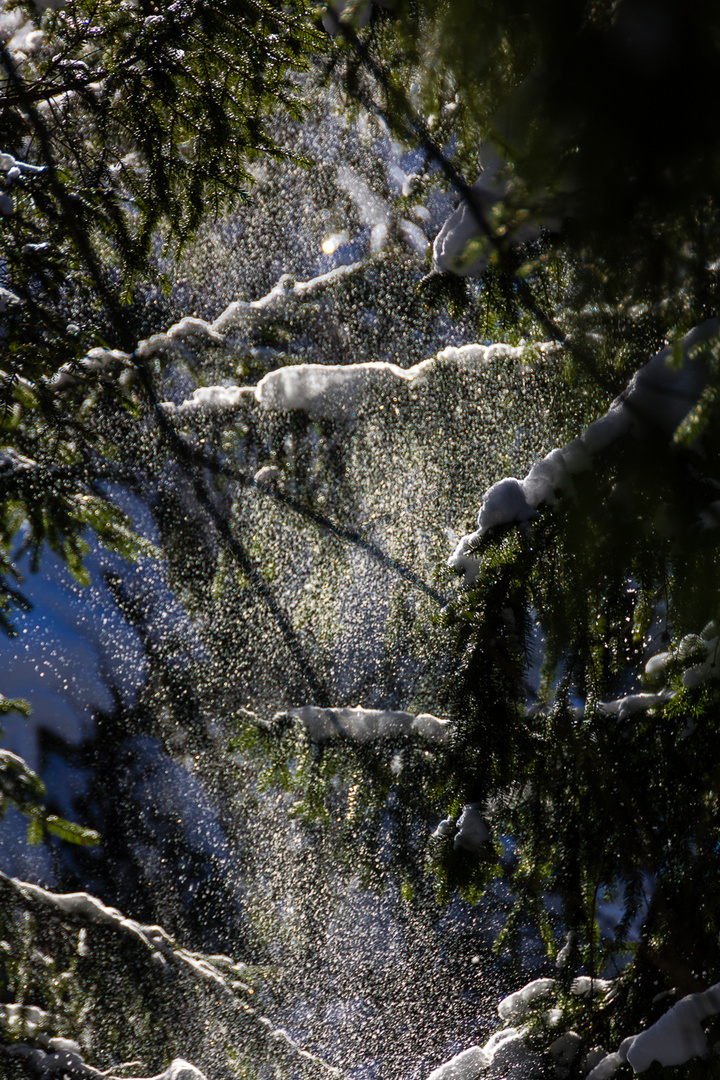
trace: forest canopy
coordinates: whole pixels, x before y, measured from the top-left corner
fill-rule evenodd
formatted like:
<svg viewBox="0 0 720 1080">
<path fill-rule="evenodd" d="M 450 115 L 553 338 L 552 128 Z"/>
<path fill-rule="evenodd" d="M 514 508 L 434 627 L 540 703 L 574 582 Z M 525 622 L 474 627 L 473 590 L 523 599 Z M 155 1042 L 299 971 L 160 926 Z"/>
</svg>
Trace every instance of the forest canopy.
<svg viewBox="0 0 720 1080">
<path fill-rule="evenodd" d="M 109 753 L 126 762 L 128 729 L 208 784 L 227 840 L 255 868 L 263 842 L 275 861 L 276 912 L 251 919 L 252 889 L 237 902 L 215 856 L 196 865 L 205 901 L 160 903 L 160 887 L 126 891 L 90 888 L 118 833 L 143 830 L 122 807 L 118 777 L 107 776 L 85 822 L 55 812 L 42 779 L 19 755 L 0 749 L 0 808 L 26 816 L 31 844 L 51 844 L 63 893 L 2 874 L 1 1056 L 10 1076 L 118 1076 L 163 1069 L 166 1079 L 335 1072 L 264 1015 L 274 1007 L 262 961 L 294 889 L 269 794 L 308 846 L 308 866 L 345 868 L 370 888 L 400 889 L 408 919 L 435 919 L 460 897 L 470 911 L 502 911 L 493 950 L 519 988 L 434 1080 L 517 1077 L 706 1076 L 718 1068 L 715 1031 L 720 1005 L 717 682 L 720 478 L 716 430 L 719 372 L 716 70 L 720 59 L 720 15 L 712 3 L 456 0 L 451 4 L 359 0 L 323 6 L 246 0 L 7 2 L 0 5 L 0 395 L 0 622 L 11 637 L 30 615 L 29 584 L 53 555 L 87 586 L 98 544 L 125 559 L 160 558 L 188 629 L 144 642 L 149 674 L 136 706 L 98 719 Z M 143 605 L 115 573 L 106 579 L 126 618 L 144 626 Z M 384 621 L 381 650 L 357 591 Z M 317 869 L 329 896 L 340 870 Z M 138 502 L 148 509 L 152 531 L 132 519 Z M 265 822 L 266 840 L 247 840 L 254 819 Z M 2 716 L 28 707 L 0 696 Z"/>
</svg>

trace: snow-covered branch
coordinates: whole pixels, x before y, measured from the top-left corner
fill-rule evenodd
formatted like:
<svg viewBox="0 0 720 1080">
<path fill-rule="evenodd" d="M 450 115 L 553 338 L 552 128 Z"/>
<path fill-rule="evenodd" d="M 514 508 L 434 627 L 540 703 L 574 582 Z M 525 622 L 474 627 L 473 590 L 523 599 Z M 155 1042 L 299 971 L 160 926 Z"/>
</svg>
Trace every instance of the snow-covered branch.
<svg viewBox="0 0 720 1080">
<path fill-rule="evenodd" d="M 326 291 L 357 274 L 365 266 L 362 262 L 344 265 L 304 282 L 299 282 L 290 274 L 284 274 L 268 294 L 257 301 L 234 301 L 211 323 L 195 318 L 185 317 L 164 332 L 139 343 L 135 355 L 142 360 L 147 360 L 160 351 L 175 347 L 189 339 L 205 340 L 215 344 L 225 343 L 228 335 L 237 331 L 248 332 L 263 326 L 277 319 L 290 316 L 304 303 L 318 298 Z"/>
<path fill-rule="evenodd" d="M 362 404 L 370 393 L 379 391 L 390 392 L 401 387 L 417 389 L 437 370 L 442 367 L 459 370 L 476 370 L 501 357 L 521 358 L 524 348 L 503 344 L 470 344 L 446 349 L 406 370 L 390 362 L 370 362 L 347 365 L 302 364 L 284 367 L 267 373 L 255 386 L 218 386 L 198 388 L 190 398 L 178 405 L 167 402 L 163 406 L 172 416 L 189 417 L 204 413 L 219 417 L 236 410 L 244 401 L 259 404 L 263 409 L 279 411 L 302 411 L 314 419 L 350 420 L 361 414 Z"/>
<path fill-rule="evenodd" d="M 474 584 L 480 569 L 480 562 L 475 552 L 480 539 L 492 529 L 531 521 L 542 506 L 553 505 L 558 495 L 571 490 L 575 475 L 591 468 L 595 457 L 622 438 L 631 435 L 639 441 L 654 432 L 669 439 L 698 401 L 710 378 L 712 370 L 711 358 L 716 355 L 720 344 L 720 319 L 711 319 L 692 331 L 680 342 L 680 361 L 676 349 L 668 346 L 653 357 L 634 377 L 626 389 L 612 404 L 607 413 L 589 425 L 583 434 L 563 447 L 554 450 L 534 466 L 523 480 L 510 477 L 500 480 L 486 491 L 478 515 L 476 531 L 462 537 L 448 565 L 463 576 L 465 585 Z"/>
<path fill-rule="evenodd" d="M 304 282 L 296 281 L 291 274 L 284 274 L 266 296 L 254 301 L 234 301 L 212 322 L 186 316 L 163 332 L 140 342 L 133 353 L 101 347 L 91 349 L 79 360 L 62 366 L 47 382 L 48 389 L 60 393 L 84 380 L 88 375 L 99 375 L 114 366 L 132 369 L 138 361 L 146 362 L 161 352 L 178 350 L 191 342 L 202 342 L 230 347 L 229 336 L 240 331 L 246 334 L 280 318 L 287 317 L 307 302 L 317 299 L 326 291 L 357 274 L 365 265 L 360 262 L 342 266 Z M 245 388 L 216 387 L 198 391 L 201 407 L 217 407 L 222 403 L 229 407 L 234 403 L 231 391 L 246 393 Z M 33 384 L 0 371 L 0 383 L 20 382 L 29 389 Z M 3 290 L 0 297 L 8 305 L 18 301 L 9 290 Z M 186 411 L 191 412 L 194 405 L 186 403 Z M 167 403 L 165 407 L 172 411 L 176 408 Z"/>
<path fill-rule="evenodd" d="M 283 1028 L 277 1028 L 268 1017 L 262 1015 L 247 1001 L 254 991 L 244 980 L 247 974 L 247 966 L 222 955 L 205 955 L 182 948 L 159 925 L 148 926 L 126 917 L 116 909 L 107 906 L 98 899 L 84 892 L 65 894 L 53 893 L 38 886 L 0 874 L 0 886 L 16 900 L 35 911 L 43 909 L 79 927 L 102 926 L 112 929 L 127 941 L 139 945 L 156 965 L 172 967 L 222 996 L 231 1009 L 247 1019 L 255 1036 L 259 1037 L 270 1053 L 276 1053 L 317 1074 L 337 1080 L 343 1074 L 320 1058 L 300 1047 Z M 17 1047 L 31 1062 L 37 1076 L 43 1079 L 68 1075 L 79 1080 L 92 1080 L 110 1075 L 90 1069 L 79 1058 L 79 1048 L 69 1044 L 49 1053 L 29 1047 Z M 202 1074 L 193 1066 L 178 1060 L 156 1080 L 204 1080 Z"/>
<path fill-rule="evenodd" d="M 22 1044 L 0 1049 L 0 1061 L 3 1054 L 9 1059 L 21 1062 L 31 1080 L 207 1080 L 204 1073 L 183 1059 L 175 1059 L 163 1072 L 152 1077 L 131 1075 L 124 1071 L 120 1076 L 114 1070 L 108 1071 L 98 1070 L 84 1061 L 79 1045 L 70 1040 L 55 1038 L 49 1040 L 47 1050 Z"/>
<path fill-rule="evenodd" d="M 452 728 L 449 721 L 426 713 L 416 715 L 400 711 L 389 711 L 342 707 L 336 708 L 321 708 L 313 705 L 290 709 L 276 716 L 275 722 L 287 719 L 300 725 L 311 742 L 323 744 L 344 739 L 357 743 L 375 742 L 396 737 L 417 736 L 431 744 L 446 745 L 452 739 Z"/>
</svg>

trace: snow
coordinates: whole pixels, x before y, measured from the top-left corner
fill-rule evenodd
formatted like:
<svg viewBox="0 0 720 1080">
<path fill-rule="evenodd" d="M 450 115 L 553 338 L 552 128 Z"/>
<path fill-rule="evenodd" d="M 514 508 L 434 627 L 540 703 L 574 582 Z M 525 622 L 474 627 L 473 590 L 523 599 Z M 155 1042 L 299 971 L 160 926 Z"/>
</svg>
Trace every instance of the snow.
<svg viewBox="0 0 720 1080">
<path fill-rule="evenodd" d="M 0 1022 L 12 1037 L 33 1037 L 39 1028 L 47 1025 L 53 1018 L 51 1014 L 35 1006 L 14 1003 L 0 1005 Z"/>
<path fill-rule="evenodd" d="M 653 693 L 644 692 L 636 694 L 629 694 L 621 698 L 611 701 L 598 703 L 598 711 L 607 715 L 616 715 L 620 721 L 624 720 L 637 713 L 666 704 L 673 696 L 671 692 Z"/>
<path fill-rule="evenodd" d="M 20 303 L 19 297 L 10 290 L 4 287 L 0 287 L 0 314 L 4 313 L 8 309 Z"/>
<path fill-rule="evenodd" d="M 254 475 L 254 482 L 257 484 L 271 484 L 277 482 L 281 475 L 280 469 L 276 466 L 267 465 L 260 468 Z"/>
<path fill-rule="evenodd" d="M 412 375 L 391 364 L 380 362 L 369 362 L 349 366 L 301 365 L 281 368 L 264 376 L 255 390 L 255 397 L 262 408 L 280 411 L 303 411 L 311 418 L 351 419 L 356 416 L 361 402 L 373 388 L 381 389 L 394 381 L 412 380 Z"/>
<path fill-rule="evenodd" d="M 342 166 L 336 172 L 338 187 L 347 192 L 354 204 L 362 223 L 371 228 L 370 254 L 378 254 L 384 247 L 390 232 L 391 212 L 388 202 L 372 191 L 364 178 L 350 167 Z"/>
<path fill-rule="evenodd" d="M 568 1031 L 549 1045 L 549 1053 L 555 1060 L 559 1066 L 569 1067 L 578 1055 L 583 1041 L 579 1034 L 573 1031 Z"/>
<path fill-rule="evenodd" d="M 483 228 L 482 222 L 488 225 L 494 207 L 508 197 L 510 190 L 507 163 L 488 142 L 482 146 L 480 153 L 482 170 L 480 176 L 471 188 L 475 205 L 471 207 L 467 201 L 463 200 L 442 226 L 435 239 L 433 247 L 433 262 L 436 270 L 464 277 L 482 277 L 493 249 L 492 229 Z M 525 223 L 518 226 L 512 233 L 510 239 L 514 246 L 530 242 L 540 236 L 540 230 L 535 224 Z"/>
<path fill-rule="evenodd" d="M 522 1032 L 511 1027 L 495 1032 L 482 1049 L 491 1062 L 486 1080 L 527 1080 L 541 1065 L 540 1055 L 530 1048 L 524 1040 Z"/>
<path fill-rule="evenodd" d="M 423 255 L 429 246 L 429 242 L 423 231 L 419 226 L 405 218 L 399 218 L 398 225 L 400 230 L 413 250 L 420 255 Z"/>
<path fill-rule="evenodd" d="M 428 1080 L 474 1080 L 490 1065 L 490 1059 L 480 1046 L 473 1046 L 456 1055 L 430 1073 Z"/>
<path fill-rule="evenodd" d="M 636 1073 L 645 1071 L 655 1060 L 664 1066 L 683 1065 L 692 1058 L 706 1056 L 709 1050 L 707 1038 L 700 1021 L 720 1013 L 720 982 L 704 992 L 686 996 L 669 1010 L 653 1025 L 635 1037 L 627 1053 L 627 1060 Z"/>
<path fill-rule="evenodd" d="M 166 331 L 139 342 L 133 355 L 116 349 L 94 348 L 74 364 L 65 364 L 48 382 L 48 388 L 60 393 L 88 374 L 100 374 L 114 364 L 126 368 L 131 368 L 137 359 L 147 361 L 163 351 L 181 350 L 187 343 L 203 341 L 233 349 L 227 337 L 232 333 L 262 326 L 280 317 L 289 315 L 298 306 L 321 296 L 323 292 L 355 274 L 364 266 L 360 262 L 335 268 L 306 282 L 297 282 L 292 275 L 285 274 L 265 297 L 252 302 L 234 301 L 211 323 L 195 317 L 184 317 Z M 201 388 L 186 405 L 185 412 L 204 411 L 218 411 L 235 408 L 243 397 L 253 392 L 252 388 L 228 387 Z M 4 159 L 15 162 L 11 155 L 1 155 L 0 168 Z M 175 407 L 170 403 L 165 403 L 165 408 L 172 412 Z M 35 169 L 21 162 L 22 169 Z"/>
<path fill-rule="evenodd" d="M 346 365 L 299 364 L 279 368 L 266 374 L 255 387 L 225 386 L 202 387 L 194 391 L 191 397 L 179 404 L 164 402 L 162 407 L 172 415 L 187 417 L 210 413 L 216 415 L 235 412 L 243 403 L 255 403 L 265 410 L 292 412 L 303 410 L 310 418 L 349 422 L 356 419 L 367 396 L 374 391 L 390 393 L 401 387 L 420 388 L 434 370 L 451 366 L 467 370 L 475 370 L 500 357 L 518 358 L 524 350 L 501 344 L 490 345 L 473 344 L 460 347 L 447 347 L 431 357 L 407 369 L 388 362 L 375 361 Z"/>
<path fill-rule="evenodd" d="M 720 678 L 720 636 L 716 636 L 708 640 L 702 640 L 701 644 L 706 652 L 706 657 L 690 667 L 685 671 L 682 681 L 684 686 L 688 688 L 695 688 L 709 678 Z M 678 657 L 682 658 L 683 643 L 688 639 L 683 639 L 678 649 Z"/>
<path fill-rule="evenodd" d="M 230 992 L 227 982 L 216 966 L 200 955 L 178 947 L 160 926 L 144 926 L 133 919 L 126 918 L 116 909 L 107 906 L 94 896 L 84 892 L 64 894 L 50 892 L 36 885 L 10 878 L 8 879 L 21 895 L 45 907 L 53 908 L 68 917 L 88 923 L 111 926 L 121 933 L 144 945 L 150 952 L 152 960 L 159 963 L 168 963 L 189 971 L 202 980 L 212 982 L 218 990 Z"/>
<path fill-rule="evenodd" d="M 566 933 L 565 945 L 558 952 L 555 963 L 558 969 L 562 969 L 570 959 L 577 945 L 577 934 L 575 930 L 571 930 Z"/>
<path fill-rule="evenodd" d="M 454 836 L 456 829 L 456 823 L 452 817 L 448 817 L 440 821 L 440 822 L 432 833 L 432 838 L 439 840 L 445 837 Z"/>
<path fill-rule="evenodd" d="M 669 651 L 664 651 L 655 655 L 648 660 L 645 666 L 645 675 L 649 680 L 654 680 L 660 677 L 674 658 L 674 654 Z"/>
<path fill-rule="evenodd" d="M 458 1054 L 431 1072 L 427 1080 L 476 1080 L 481 1075 L 487 1080 L 527 1080 L 541 1064 L 540 1055 L 530 1048 L 525 1041 L 521 1032 L 511 1027 L 494 1033 L 484 1046 L 473 1046 Z"/>
<path fill-rule="evenodd" d="M 9 153 L 0 151 L 0 170 L 6 171 L 6 179 L 17 179 L 21 173 L 27 173 L 33 175 L 43 173 L 45 166 L 36 166 L 19 160 Z"/>
<path fill-rule="evenodd" d="M 457 831 L 454 841 L 454 848 L 467 850 L 468 852 L 475 853 L 490 839 L 490 833 L 476 805 L 470 804 L 464 807 L 458 822 Z"/>
<path fill-rule="evenodd" d="M 69 1040 L 56 1038 L 50 1040 L 47 1051 L 22 1044 L 6 1048 L 5 1052 L 11 1057 L 26 1063 L 36 1080 L 65 1080 L 71 1076 L 74 1080 L 116 1080 L 115 1074 L 95 1069 L 83 1060 L 78 1045 Z M 173 1061 L 165 1071 L 152 1077 L 129 1076 L 123 1070 L 123 1080 L 206 1080 L 205 1075 L 193 1065 L 186 1061 L 178 1058 Z"/>
<path fill-rule="evenodd" d="M 639 1033 L 626 1038 L 615 1052 L 605 1055 L 587 1074 L 586 1080 L 608 1080 L 624 1062 L 629 1063 L 635 1073 L 645 1072 L 655 1061 L 665 1067 L 684 1065 L 694 1057 L 707 1057 L 709 1050 L 708 1039 L 701 1022 L 720 1013 L 720 982 L 705 991 L 689 995 L 680 1000 L 652 1025 Z"/>
<path fill-rule="evenodd" d="M 650 658 L 645 665 L 645 677 L 653 682 L 664 678 L 671 664 L 676 661 L 686 666 L 682 679 L 683 686 L 691 689 L 699 686 L 708 679 L 720 677 L 720 635 L 713 633 L 717 628 L 713 622 L 701 635 L 691 634 L 683 637 L 674 651 L 663 651 Z M 671 695 L 668 690 L 657 696 L 668 699 Z M 653 695 L 642 695 L 648 697 Z"/>
<path fill-rule="evenodd" d="M 608 412 L 588 426 L 584 433 L 565 447 L 555 449 L 531 469 L 525 479 L 505 478 L 488 488 L 479 511 L 476 532 L 462 537 L 449 561 L 449 566 L 463 575 L 465 585 L 474 584 L 481 565 L 474 551 L 482 537 L 491 529 L 529 522 L 543 505 L 553 505 L 556 495 L 572 489 L 572 476 L 592 465 L 592 458 L 622 438 L 631 435 L 640 440 L 652 432 L 659 432 L 669 439 L 696 403 L 710 378 L 711 366 L 706 354 L 714 354 L 720 342 L 720 320 L 712 318 L 686 335 L 677 348 L 668 346 L 655 355 L 633 378 L 626 389 L 612 404 Z"/>
<path fill-rule="evenodd" d="M 570 992 L 573 996 L 582 997 L 587 997 L 591 995 L 606 994 L 612 989 L 613 983 L 609 980 L 587 976 L 579 976 L 571 983 Z"/>
<path fill-rule="evenodd" d="M 414 734 L 428 742 L 440 745 L 448 744 L 452 736 L 452 727 L 448 721 L 426 713 L 417 715 L 399 711 L 370 710 L 358 707 L 322 708 L 313 705 L 289 709 L 285 715 L 299 722 L 311 742 L 321 744 L 346 738 L 354 742 L 363 743 Z"/>
<path fill-rule="evenodd" d="M 5 473 L 11 470 L 28 470 L 37 468 L 37 462 L 21 454 L 9 447 L 2 447 L 0 450 L 0 474 Z"/>
<path fill-rule="evenodd" d="M 90 350 L 85 356 L 75 363 L 63 365 L 47 383 L 48 388 L 57 393 L 76 384 L 87 375 L 100 374 L 114 363 L 123 366 L 128 366 L 130 358 L 127 354 L 119 350 L 98 347 Z"/>
<path fill-rule="evenodd" d="M 532 981 L 524 987 L 501 1000 L 498 1006 L 498 1014 L 501 1019 L 508 1021 L 516 1021 L 524 1018 L 529 1011 L 539 1002 L 545 1001 L 555 992 L 557 985 L 556 980 L 549 978 L 540 978 Z"/>
<path fill-rule="evenodd" d="M 433 263 L 437 270 L 463 276 L 481 277 L 487 266 L 492 248 L 491 243 L 478 220 L 476 209 L 471 207 L 463 200 L 445 222 L 436 237 L 433 246 Z M 498 180 L 498 175 L 505 164 L 488 146 L 483 151 L 487 160 L 479 178 L 471 187 L 477 209 L 485 222 L 494 205 L 501 201 L 507 192 L 507 183 Z"/>
</svg>

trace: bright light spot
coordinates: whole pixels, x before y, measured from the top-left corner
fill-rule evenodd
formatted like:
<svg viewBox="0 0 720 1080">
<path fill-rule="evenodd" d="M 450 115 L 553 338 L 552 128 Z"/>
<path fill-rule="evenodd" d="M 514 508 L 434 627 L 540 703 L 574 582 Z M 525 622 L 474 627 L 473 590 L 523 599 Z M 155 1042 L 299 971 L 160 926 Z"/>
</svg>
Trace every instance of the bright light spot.
<svg viewBox="0 0 720 1080">
<path fill-rule="evenodd" d="M 331 234 L 325 238 L 321 246 L 323 252 L 327 255 L 331 255 L 342 245 L 349 241 L 349 236 L 345 230 L 340 232 Z"/>
</svg>

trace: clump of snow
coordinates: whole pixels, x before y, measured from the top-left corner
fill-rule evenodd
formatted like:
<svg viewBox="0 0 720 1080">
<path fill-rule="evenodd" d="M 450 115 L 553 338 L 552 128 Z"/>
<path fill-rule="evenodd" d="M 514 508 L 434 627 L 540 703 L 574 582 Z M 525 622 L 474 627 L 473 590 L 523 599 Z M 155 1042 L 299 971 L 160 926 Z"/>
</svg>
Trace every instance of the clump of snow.
<svg viewBox="0 0 720 1080">
<path fill-rule="evenodd" d="M 645 1071 L 655 1060 L 664 1066 L 675 1066 L 684 1064 L 692 1058 L 706 1056 L 709 1050 L 707 1037 L 700 1022 L 720 1012 L 720 982 L 701 993 L 692 994 L 682 999 L 649 1028 L 636 1035 L 627 1053 L 627 1060 L 636 1073 Z"/>
<path fill-rule="evenodd" d="M 5 172 L 6 178 L 12 181 L 18 178 L 23 173 L 34 175 L 42 173 L 45 167 L 32 165 L 16 158 L 9 153 L 0 151 L 0 170 Z"/>
<path fill-rule="evenodd" d="M 384 388 L 389 382 L 413 378 L 408 373 L 392 364 L 380 362 L 369 362 L 348 366 L 300 365 L 281 368 L 266 375 L 255 388 L 255 397 L 263 409 L 282 411 L 303 411 L 311 418 L 349 419 L 357 415 L 360 404 L 372 388 Z"/>
<path fill-rule="evenodd" d="M 484 1046 L 474 1046 L 456 1055 L 433 1071 L 427 1080 L 476 1080 L 481 1075 L 489 1080 L 527 1080 L 541 1064 L 540 1055 L 527 1045 L 521 1032 L 511 1026 L 493 1034 Z"/>
<path fill-rule="evenodd" d="M 431 835 L 432 840 L 433 839 L 439 840 L 449 836 L 454 836 L 457 827 L 455 820 L 451 817 L 447 817 L 439 823 Z"/>
<path fill-rule="evenodd" d="M 525 1080 L 541 1067 L 541 1056 L 527 1045 L 522 1032 L 515 1028 L 509 1027 L 494 1034 L 482 1048 L 490 1060 L 488 1080 Z"/>
<path fill-rule="evenodd" d="M 0 314 L 4 313 L 8 309 L 20 303 L 19 297 L 9 289 L 0 286 Z"/>
<path fill-rule="evenodd" d="M 647 661 L 644 673 L 649 680 L 656 681 L 664 677 L 670 665 L 676 662 L 686 667 L 682 680 L 684 686 L 691 689 L 699 686 L 708 679 L 720 677 L 720 637 L 715 623 L 711 623 L 701 635 L 691 634 L 685 636 L 679 643 L 676 650 L 658 653 Z M 665 696 L 670 696 L 666 690 Z"/>
<path fill-rule="evenodd" d="M 276 466 L 267 465 L 262 467 L 255 473 L 254 480 L 255 484 L 272 484 L 277 482 L 281 474 L 280 469 Z"/>
<path fill-rule="evenodd" d="M 720 337 L 720 320 L 712 319 L 696 328 L 683 338 L 678 348 L 666 347 L 652 358 L 633 378 L 624 392 L 615 400 L 606 414 L 588 426 L 582 436 L 562 448 L 557 448 L 533 467 L 524 479 L 506 478 L 491 486 L 486 493 L 478 514 L 476 532 L 462 537 L 449 561 L 449 567 L 463 574 L 465 584 L 473 584 L 481 568 L 475 550 L 481 538 L 492 528 L 528 522 L 543 505 L 552 505 L 557 494 L 572 489 L 572 476 L 591 466 L 593 457 L 626 435 L 641 439 L 654 430 L 670 438 L 697 402 L 710 377 L 712 367 L 704 354 L 716 348 Z"/>
<path fill-rule="evenodd" d="M 130 356 L 120 350 L 98 347 L 92 349 L 77 362 L 63 365 L 47 383 L 48 388 L 56 392 L 60 392 L 78 383 L 87 375 L 100 374 L 113 364 L 127 366 L 130 362 Z"/>
<path fill-rule="evenodd" d="M 152 1079 L 153 1080 L 206 1080 L 204 1074 L 192 1064 L 182 1059 L 175 1059 L 165 1072 Z"/>
<path fill-rule="evenodd" d="M 551 978 L 540 978 L 532 981 L 524 987 L 501 1000 L 498 1006 L 498 1014 L 501 1019 L 508 1021 L 522 1020 L 532 1008 L 540 1002 L 544 1002 L 553 995 L 557 987 L 556 980 Z"/>
<path fill-rule="evenodd" d="M 706 652 L 705 658 L 689 667 L 684 674 L 682 681 L 687 688 L 695 688 L 708 679 L 720 677 L 720 635 L 707 641 L 703 641 L 702 645 Z M 683 641 L 681 641 L 678 655 L 680 658 Z"/>
<path fill-rule="evenodd" d="M 120 1080 L 115 1074 L 105 1071 L 100 1071 L 89 1065 L 82 1059 L 80 1047 L 74 1041 L 58 1038 L 50 1039 L 47 1051 L 21 1044 L 5 1048 L 5 1052 L 12 1058 L 25 1062 L 37 1080 L 66 1080 L 71 1077 L 75 1080 Z M 173 1061 L 165 1071 L 152 1077 L 129 1077 L 124 1073 L 124 1080 L 207 1080 L 204 1074 L 191 1063 L 179 1058 Z"/>
<path fill-rule="evenodd" d="M 0 447 L 0 474 L 14 470 L 31 470 L 37 468 L 37 463 L 9 447 Z"/>
<path fill-rule="evenodd" d="M 579 1034 L 571 1030 L 567 1032 L 551 1043 L 548 1049 L 550 1055 L 555 1061 L 560 1068 L 569 1068 L 578 1056 L 581 1048 L 583 1040 Z"/>
<path fill-rule="evenodd" d="M 587 1075 L 586 1080 L 608 1080 L 624 1062 L 629 1063 L 635 1073 L 645 1072 L 655 1061 L 665 1067 L 684 1065 L 694 1057 L 706 1057 L 710 1050 L 707 1036 L 701 1022 L 720 1013 L 720 982 L 705 991 L 686 996 L 669 1009 L 659 1020 L 643 1031 L 624 1040 L 617 1051 L 606 1055 L 596 1063 Z"/>
<path fill-rule="evenodd" d="M 598 711 L 607 715 L 617 715 L 618 719 L 622 721 L 639 712 L 660 706 L 666 703 L 672 698 L 673 694 L 668 691 L 658 693 L 650 693 L 646 692 L 634 694 L 629 694 L 616 700 L 598 703 Z"/>
<path fill-rule="evenodd" d="M 571 994 L 578 997 L 586 997 L 609 993 L 613 986 L 612 981 L 588 976 L 579 976 L 572 983 L 570 989 Z"/>
<path fill-rule="evenodd" d="M 472 185 L 473 207 L 464 199 L 442 226 L 434 241 L 433 250 L 433 261 L 435 269 L 461 276 L 481 277 L 487 266 L 492 248 L 487 229 L 483 228 L 493 207 L 507 195 L 508 184 L 499 176 L 506 164 L 487 143 L 481 150 L 482 171 L 479 179 Z"/>
<path fill-rule="evenodd" d="M 450 741 L 452 734 L 450 722 L 427 713 L 416 715 L 400 711 L 371 710 L 360 708 L 324 708 L 313 706 L 306 706 L 291 709 L 278 717 L 287 716 L 299 723 L 311 741 L 320 744 L 331 742 L 344 738 L 361 743 L 414 734 L 431 743 L 442 745 Z"/>
<path fill-rule="evenodd" d="M 582 1075 L 588 1076 L 596 1066 L 608 1056 L 604 1048 L 597 1046 L 590 1049 L 584 1058 L 581 1064 L 581 1069 Z"/>
<path fill-rule="evenodd" d="M 508 164 L 488 142 L 481 149 L 481 175 L 471 188 L 472 205 L 465 198 L 445 222 L 436 237 L 433 246 L 433 263 L 437 270 L 465 277 L 482 277 L 486 269 L 495 243 L 490 224 L 493 208 L 509 196 L 511 188 Z M 513 228 L 510 239 L 513 246 L 519 246 L 540 237 L 540 229 L 531 222 L 524 222 Z"/>
<path fill-rule="evenodd" d="M 485 1053 L 482 1048 L 476 1045 L 456 1055 L 430 1073 L 428 1080 L 475 1080 L 490 1065 L 490 1059 Z"/>
<path fill-rule="evenodd" d="M 555 963 L 558 969 L 562 969 L 570 959 L 573 952 L 576 946 L 577 940 L 577 932 L 573 930 L 569 930 L 566 935 L 565 944 L 557 955 Z"/>
<path fill-rule="evenodd" d="M 469 804 L 464 807 L 457 825 L 457 832 L 454 839 L 454 848 L 467 850 L 472 853 L 479 851 L 484 844 L 490 839 L 490 834 L 486 824 L 475 804 Z"/>
<path fill-rule="evenodd" d="M 459 346 L 449 346 L 438 352 L 437 361 L 455 364 L 458 368 L 467 367 L 472 369 L 502 358 L 519 359 L 525 351 L 522 346 L 513 346 L 503 343 L 496 343 L 489 345 L 472 343 Z"/>
<path fill-rule="evenodd" d="M 648 660 L 645 666 L 645 674 L 648 679 L 654 681 L 660 678 L 674 658 L 674 654 L 668 650 L 655 655 Z"/>
<path fill-rule="evenodd" d="M 399 229 L 412 249 L 420 255 L 423 255 L 429 246 L 429 242 L 423 230 L 415 223 L 405 218 L 399 218 L 398 223 Z"/>
<path fill-rule="evenodd" d="M 235 386 L 212 386 L 210 387 L 200 387 L 193 392 L 192 397 L 184 402 L 182 406 L 182 413 L 188 417 L 200 413 L 230 413 L 239 408 L 253 393 L 253 389 Z M 164 403 L 165 411 L 176 411 L 172 403 Z"/>
<path fill-rule="evenodd" d="M 52 1019 L 52 1015 L 36 1006 L 13 1003 L 0 1005 L 0 1028 L 4 1027 L 13 1038 L 20 1036 L 26 1038 L 32 1038 L 39 1029 L 47 1025 Z"/>
</svg>

